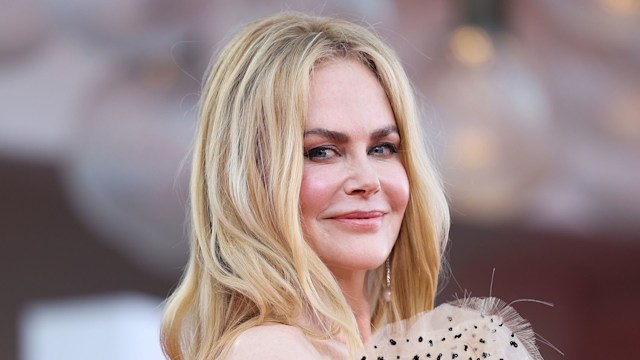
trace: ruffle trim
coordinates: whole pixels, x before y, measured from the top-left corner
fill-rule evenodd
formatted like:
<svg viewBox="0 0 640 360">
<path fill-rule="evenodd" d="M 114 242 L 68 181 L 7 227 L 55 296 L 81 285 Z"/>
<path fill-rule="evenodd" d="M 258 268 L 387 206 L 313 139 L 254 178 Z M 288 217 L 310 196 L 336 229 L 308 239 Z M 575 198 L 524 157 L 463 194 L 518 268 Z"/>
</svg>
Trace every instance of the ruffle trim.
<svg viewBox="0 0 640 360">
<path fill-rule="evenodd" d="M 429 360 L 479 360 L 500 360 L 542 360 L 536 342 L 536 335 L 528 321 L 521 317 L 515 309 L 503 301 L 493 297 L 484 298 L 466 297 L 450 303 L 440 305 L 431 311 L 419 314 L 409 319 L 384 326 L 378 330 L 366 344 L 366 355 L 361 359 L 388 360 L 392 359 Z"/>
</svg>

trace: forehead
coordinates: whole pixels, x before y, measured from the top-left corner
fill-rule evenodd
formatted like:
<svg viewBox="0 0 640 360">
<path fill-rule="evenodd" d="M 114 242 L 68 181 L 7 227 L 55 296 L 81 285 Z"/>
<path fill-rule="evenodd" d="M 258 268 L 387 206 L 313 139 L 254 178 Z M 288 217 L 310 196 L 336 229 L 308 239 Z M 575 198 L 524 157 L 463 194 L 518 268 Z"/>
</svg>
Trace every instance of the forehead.
<svg viewBox="0 0 640 360">
<path fill-rule="evenodd" d="M 314 70 L 311 77 L 309 102 L 305 130 L 313 128 L 328 128 L 332 130 L 347 131 L 365 130 L 396 125 L 392 110 L 385 92 L 377 77 L 369 67 L 354 59 L 340 59 L 323 64 Z"/>
</svg>

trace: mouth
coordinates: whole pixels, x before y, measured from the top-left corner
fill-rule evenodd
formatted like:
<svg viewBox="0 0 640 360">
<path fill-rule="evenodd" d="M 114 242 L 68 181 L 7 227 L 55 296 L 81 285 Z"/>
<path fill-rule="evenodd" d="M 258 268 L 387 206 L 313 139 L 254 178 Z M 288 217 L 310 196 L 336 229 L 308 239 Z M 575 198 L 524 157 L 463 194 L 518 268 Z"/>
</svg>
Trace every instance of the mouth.
<svg viewBox="0 0 640 360">
<path fill-rule="evenodd" d="M 339 223 L 355 228 L 364 230 L 368 230 L 377 229 L 383 221 L 386 212 L 378 211 L 356 211 L 338 215 L 330 218 L 331 220 L 335 220 Z"/>
</svg>

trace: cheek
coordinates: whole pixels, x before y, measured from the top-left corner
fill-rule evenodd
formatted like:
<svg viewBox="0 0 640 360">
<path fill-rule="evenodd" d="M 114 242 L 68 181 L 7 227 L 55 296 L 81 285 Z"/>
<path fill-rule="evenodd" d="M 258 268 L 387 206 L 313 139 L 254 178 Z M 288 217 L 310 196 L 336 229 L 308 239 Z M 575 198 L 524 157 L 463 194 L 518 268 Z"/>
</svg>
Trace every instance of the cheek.
<svg viewBox="0 0 640 360">
<path fill-rule="evenodd" d="M 394 164 L 396 165 L 383 171 L 384 177 L 380 179 L 383 184 L 388 200 L 392 208 L 396 211 L 404 213 L 410 196 L 410 190 L 408 178 L 405 170 L 402 164 Z"/>
<path fill-rule="evenodd" d="M 329 176 L 327 169 L 322 169 L 316 166 L 309 166 L 304 168 L 303 173 L 300 194 L 299 198 L 301 211 L 304 218 L 315 217 L 328 207 L 329 203 L 339 186 L 335 176 Z"/>
</svg>

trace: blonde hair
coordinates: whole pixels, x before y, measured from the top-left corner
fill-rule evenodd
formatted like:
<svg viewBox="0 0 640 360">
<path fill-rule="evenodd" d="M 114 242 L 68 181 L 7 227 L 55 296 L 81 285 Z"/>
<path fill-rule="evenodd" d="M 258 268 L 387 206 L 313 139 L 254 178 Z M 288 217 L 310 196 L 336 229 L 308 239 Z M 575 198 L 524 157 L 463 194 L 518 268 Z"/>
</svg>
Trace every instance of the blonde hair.
<svg viewBox="0 0 640 360">
<path fill-rule="evenodd" d="M 234 339 L 244 330 L 268 321 L 297 326 L 310 336 L 330 337 L 341 331 L 353 355 L 362 346 L 355 318 L 331 273 L 304 240 L 299 211 L 299 196 L 303 165 L 303 133 L 312 71 L 321 63 L 344 58 L 355 58 L 371 68 L 385 90 L 394 113 L 402 144 L 403 162 L 409 179 L 410 197 L 399 235 L 391 255 L 392 273 L 392 302 L 386 303 L 380 295 L 385 283 L 384 265 L 371 273 L 372 323 L 374 327 L 408 317 L 433 308 L 442 252 L 447 238 L 449 222 L 448 207 L 440 183 L 423 146 L 419 117 L 412 89 L 396 55 L 377 36 L 360 26 L 344 20 L 314 17 L 293 13 L 283 13 L 256 21 L 243 28 L 222 51 L 206 77 L 201 97 L 200 122 L 193 157 L 191 189 L 192 237 L 189 263 L 179 286 L 168 300 L 162 326 L 162 344 L 169 359 L 211 359 L 223 356 Z M 321 330 L 297 323 L 301 315 L 310 318 Z"/>
</svg>

